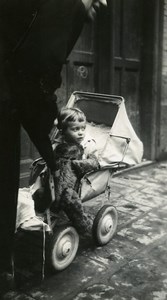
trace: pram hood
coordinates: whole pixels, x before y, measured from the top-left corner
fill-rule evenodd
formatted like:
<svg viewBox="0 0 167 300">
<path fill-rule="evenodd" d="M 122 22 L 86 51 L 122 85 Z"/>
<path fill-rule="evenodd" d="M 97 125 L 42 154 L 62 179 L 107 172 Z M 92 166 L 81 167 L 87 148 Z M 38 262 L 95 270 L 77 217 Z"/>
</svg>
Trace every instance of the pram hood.
<svg viewBox="0 0 167 300">
<path fill-rule="evenodd" d="M 142 161 L 143 153 L 143 144 L 135 132 L 129 119 L 126 110 L 124 98 L 120 96 L 90 93 L 78 92 L 74 92 L 71 96 L 67 104 L 68 107 L 77 107 L 81 109 L 85 114 L 89 123 L 88 124 L 88 130 L 93 136 L 97 142 L 97 146 L 99 151 L 99 160 L 101 167 L 111 166 L 110 167 L 120 164 L 135 165 Z M 104 128 L 105 126 L 107 126 L 105 131 Z"/>
</svg>

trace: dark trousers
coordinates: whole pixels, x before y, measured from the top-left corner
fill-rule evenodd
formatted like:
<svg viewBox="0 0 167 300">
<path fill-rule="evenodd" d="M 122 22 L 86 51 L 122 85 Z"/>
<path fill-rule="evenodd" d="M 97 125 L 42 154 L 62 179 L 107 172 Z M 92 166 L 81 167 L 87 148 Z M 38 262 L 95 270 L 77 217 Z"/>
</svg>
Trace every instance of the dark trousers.
<svg viewBox="0 0 167 300">
<path fill-rule="evenodd" d="M 19 174 L 20 152 L 20 125 L 15 115 L 11 111 L 6 103 L 1 103 L 0 110 L 0 272 L 7 271 L 12 271 L 12 261 L 14 241 L 15 224 L 16 220 L 17 200 L 17 195 L 19 184 Z"/>
</svg>

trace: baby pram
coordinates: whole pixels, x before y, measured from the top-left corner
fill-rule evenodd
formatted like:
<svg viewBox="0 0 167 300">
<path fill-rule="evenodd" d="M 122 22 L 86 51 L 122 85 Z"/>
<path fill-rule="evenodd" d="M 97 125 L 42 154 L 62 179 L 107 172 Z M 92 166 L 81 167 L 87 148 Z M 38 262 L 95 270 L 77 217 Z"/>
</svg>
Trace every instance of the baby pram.
<svg viewBox="0 0 167 300">
<path fill-rule="evenodd" d="M 87 118 L 87 130 L 96 140 L 99 153 L 99 160 L 101 169 L 95 172 L 88 173 L 81 179 L 78 192 L 83 203 L 107 191 L 109 198 L 112 187 L 110 184 L 110 179 L 113 174 L 119 170 L 133 166 L 141 162 L 143 151 L 143 145 L 134 131 L 127 116 L 123 97 L 119 96 L 80 92 L 74 92 L 67 103 L 67 107 L 78 107 L 84 112 Z M 56 221 L 56 216 L 49 211 L 47 213 L 47 222 L 50 226 L 53 234 L 51 240 L 49 254 L 49 260 L 52 266 L 56 270 L 64 270 L 73 260 L 77 252 L 79 243 L 79 237 L 77 232 L 71 224 L 61 225 Z M 109 204 L 104 204 L 98 211 L 95 217 L 93 225 L 93 234 L 96 244 L 101 246 L 107 244 L 112 238 L 117 229 L 118 216 L 116 208 Z M 42 171 L 42 160 L 38 159 L 32 165 L 33 170 L 41 164 Z M 52 178 L 50 176 L 50 188 L 54 199 L 54 187 Z M 56 136 L 57 130 L 55 129 L 52 134 L 52 139 Z"/>
</svg>

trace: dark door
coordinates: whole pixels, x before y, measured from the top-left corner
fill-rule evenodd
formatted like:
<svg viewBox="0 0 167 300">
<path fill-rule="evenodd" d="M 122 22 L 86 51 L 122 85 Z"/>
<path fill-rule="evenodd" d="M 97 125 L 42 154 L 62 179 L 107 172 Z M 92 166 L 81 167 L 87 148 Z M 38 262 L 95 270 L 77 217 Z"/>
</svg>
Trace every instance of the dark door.
<svg viewBox="0 0 167 300">
<path fill-rule="evenodd" d="M 73 50 L 67 60 L 66 64 L 63 68 L 62 73 L 62 84 L 60 89 L 56 93 L 58 97 L 58 103 L 60 107 L 66 104 L 71 94 L 76 90 L 80 91 L 84 91 L 95 92 L 95 28 L 95 23 L 86 23 L 81 35 L 78 40 Z"/>
<path fill-rule="evenodd" d="M 158 156 L 160 119 L 159 113 L 160 101 L 161 98 L 160 93 L 161 64 L 162 48 L 162 38 L 164 1 L 148 0 L 109 0 L 108 15 L 107 19 L 105 12 L 101 11 L 98 22 L 98 28 L 97 49 L 98 57 L 97 90 L 101 92 L 120 95 L 124 97 L 128 115 L 136 132 L 144 143 L 144 154 L 145 158 L 154 159 Z"/>
<path fill-rule="evenodd" d="M 139 115 L 140 89 L 140 78 L 141 56 L 142 32 L 142 0 L 111 0 L 109 8 L 109 12 L 108 19 L 104 18 L 104 12 L 100 16 L 98 25 L 100 34 L 99 39 L 102 40 L 98 42 L 98 49 L 100 49 L 101 42 L 107 46 L 99 51 L 102 58 L 99 68 L 101 69 L 99 80 L 99 90 L 104 92 L 107 90 L 109 93 L 123 96 L 126 102 L 126 106 L 129 117 L 137 133 L 140 134 L 140 119 Z M 109 70 L 106 72 L 107 64 Z M 104 41 L 108 37 L 109 41 Z"/>
<path fill-rule="evenodd" d="M 129 117 L 132 122 L 134 127 L 138 134 L 140 133 L 139 103 L 140 99 L 139 86 L 140 88 L 140 65 L 141 61 L 142 21 L 142 0 L 136 1 L 132 0 L 124 1 L 118 1 L 118 0 L 114 2 L 114 17 L 113 21 L 115 30 L 114 31 L 113 42 L 114 40 L 113 59 L 113 67 L 112 71 L 114 80 L 112 81 L 111 86 L 112 91 L 117 94 L 121 94 L 125 98 L 126 102 L 126 106 Z"/>
</svg>

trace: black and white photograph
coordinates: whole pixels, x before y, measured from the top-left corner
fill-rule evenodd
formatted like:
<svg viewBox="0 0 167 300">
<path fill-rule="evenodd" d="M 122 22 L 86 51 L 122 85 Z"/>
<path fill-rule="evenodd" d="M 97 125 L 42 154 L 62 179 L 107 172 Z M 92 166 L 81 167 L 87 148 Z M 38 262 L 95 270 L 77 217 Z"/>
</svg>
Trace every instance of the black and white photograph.
<svg viewBox="0 0 167 300">
<path fill-rule="evenodd" d="M 167 300 L 167 0 L 0 0 L 0 214 L 0 300 Z"/>
</svg>

